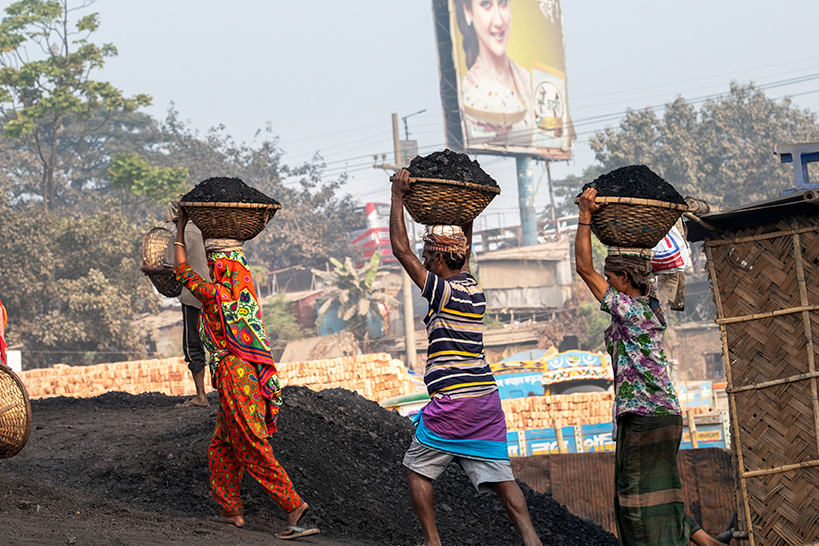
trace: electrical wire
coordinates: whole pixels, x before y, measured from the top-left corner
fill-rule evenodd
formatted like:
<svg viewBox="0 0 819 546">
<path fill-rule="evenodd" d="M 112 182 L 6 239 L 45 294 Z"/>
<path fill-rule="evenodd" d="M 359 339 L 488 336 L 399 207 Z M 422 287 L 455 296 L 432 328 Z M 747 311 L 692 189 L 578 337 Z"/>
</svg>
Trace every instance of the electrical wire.
<svg viewBox="0 0 819 546">
<path fill-rule="evenodd" d="M 373 166 L 371 158 L 376 155 L 381 156 L 391 156 L 392 150 L 375 154 L 370 154 L 329 161 L 324 164 L 331 167 L 323 170 L 320 178 L 324 180 L 337 177 L 343 174 L 352 175 L 371 170 Z M 576 132 L 578 137 L 596 133 L 600 131 L 599 124 L 622 119 L 626 112 L 619 111 L 605 114 L 580 118 L 573 120 L 574 127 L 579 128 L 591 126 L 599 127 Z M 762 90 L 771 89 L 813 81 L 819 79 L 819 72 L 778 80 L 757 85 L 755 89 Z M 697 105 L 716 98 L 726 96 L 727 92 L 702 95 L 686 101 L 688 105 Z M 656 104 L 644 107 L 635 111 L 660 111 L 666 108 L 668 104 Z M 418 147 L 420 151 L 440 149 L 445 143 L 437 143 Z M 804 92 L 789 94 L 784 97 L 793 97 L 806 95 L 819 92 L 819 90 L 810 90 Z M 374 185 L 370 184 L 351 194 L 355 195 L 366 194 Z M 432 127 L 441 128 L 441 123 L 436 123 L 418 127 Z M 588 143 L 589 139 L 575 140 L 575 145 L 579 143 Z M 372 137 L 353 142 L 369 141 L 376 138 Z M 383 137 L 380 141 L 387 142 L 389 138 Z M 488 166 L 494 163 L 484 163 Z M 501 157 L 498 162 L 505 160 Z M 782 100 L 778 98 L 772 100 Z M 522 132 L 528 133 L 528 130 Z"/>
</svg>

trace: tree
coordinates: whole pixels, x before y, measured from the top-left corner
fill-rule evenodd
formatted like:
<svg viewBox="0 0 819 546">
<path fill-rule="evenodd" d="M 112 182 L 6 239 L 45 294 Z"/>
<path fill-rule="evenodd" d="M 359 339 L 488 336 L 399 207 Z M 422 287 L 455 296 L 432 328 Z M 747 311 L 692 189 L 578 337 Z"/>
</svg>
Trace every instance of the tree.
<svg viewBox="0 0 819 546">
<path fill-rule="evenodd" d="M 288 341 L 301 338 L 304 334 L 301 327 L 297 321 L 284 294 L 278 294 L 264 306 L 263 315 L 267 336 L 274 350 L 283 349 L 283 345 Z"/>
<path fill-rule="evenodd" d="M 332 291 L 330 296 L 320 307 L 318 313 L 318 321 L 322 321 L 326 315 L 334 306 L 338 306 L 337 317 L 347 324 L 347 329 L 352 332 L 358 341 L 363 343 L 365 351 L 369 340 L 368 316 L 373 312 L 380 315 L 378 307 L 379 301 L 389 305 L 398 305 L 397 300 L 382 289 L 374 287 L 376 280 L 379 276 L 378 267 L 380 260 L 380 255 L 376 251 L 368 264 L 359 269 L 355 268 L 351 258 L 347 257 L 343 263 L 333 258 L 329 259 L 335 270 L 329 271 L 313 270 L 313 273 L 321 277 Z"/>
<path fill-rule="evenodd" d="M 682 194 L 697 197 L 724 208 L 729 208 L 774 197 L 794 185 L 792 169 L 781 165 L 772 152 L 776 144 L 816 141 L 819 137 L 819 127 L 816 114 L 795 108 L 788 97 L 778 102 L 768 97 L 752 84 L 743 85 L 733 82 L 727 95 L 706 101 L 698 111 L 681 97 L 668 104 L 661 120 L 652 110 L 628 111 L 618 128 L 608 128 L 596 134 L 590 141 L 602 173 L 630 164 L 645 164 L 670 183 Z"/>
<path fill-rule="evenodd" d="M 112 187 L 116 189 L 123 189 L 134 195 L 144 195 L 147 199 L 155 204 L 164 204 L 186 191 L 186 184 L 189 178 L 188 170 L 183 167 L 157 167 L 151 165 L 136 153 L 114 155 L 111 166 L 108 171 Z"/>
<path fill-rule="evenodd" d="M 605 172 L 601 166 L 597 164 L 592 164 L 584 169 L 583 173 L 579 176 L 573 175 L 569 175 L 562 179 L 553 181 L 553 189 L 555 197 L 555 201 L 556 217 L 577 215 L 578 211 L 578 207 L 574 202 L 574 198 L 579 194 L 582 187 L 586 184 L 591 182 Z M 551 205 L 547 205 L 540 215 L 540 220 L 551 220 Z"/>
<path fill-rule="evenodd" d="M 6 202 L 0 202 L 0 240 L 4 241 L 4 270 L 8 273 L 0 278 L 0 291 L 9 316 L 8 337 L 10 344 L 22 345 L 26 367 L 38 367 L 60 362 L 83 362 L 92 363 L 145 357 L 145 335 L 134 324 L 135 313 L 158 310 L 158 299 L 149 283 L 138 270 L 141 233 L 115 208 L 90 218 L 60 218 L 54 215 L 44 215 L 41 209 L 32 206 L 13 208 Z"/>
<path fill-rule="evenodd" d="M 114 114 L 133 111 L 152 102 L 148 95 L 140 94 L 128 98 L 110 83 L 92 80 L 89 73 L 103 67 L 106 59 L 115 56 L 118 50 L 111 44 L 95 45 L 87 38 L 99 28 L 98 14 L 94 13 L 70 21 L 73 12 L 88 7 L 93 1 L 86 0 L 73 9 L 67 0 L 21 0 L 5 9 L 7 16 L 0 24 L 0 112 L 5 120 L 4 133 L 6 137 L 20 139 L 38 160 L 40 173 L 39 193 L 46 213 L 54 207 L 58 192 L 57 171 L 69 177 L 72 164 L 81 152 L 87 135 L 97 130 Z M 60 149 L 59 142 L 67 122 L 75 125 L 72 141 Z M 39 50 L 40 59 L 28 60 L 27 44 Z"/>
<path fill-rule="evenodd" d="M 158 139 L 151 142 L 150 150 L 139 151 L 153 165 L 173 165 L 187 168 L 190 175 L 189 185 L 193 185 L 211 176 L 235 176 L 241 178 L 244 182 L 281 202 L 282 208 L 263 232 L 244 247 L 251 261 L 271 269 L 300 265 L 311 267 L 323 267 L 330 256 L 339 258 L 352 254 L 345 226 L 353 225 L 356 204 L 350 196 L 339 196 L 339 190 L 345 180 L 344 176 L 331 180 L 325 180 L 322 172 L 324 165 L 319 155 L 299 166 L 289 166 L 282 163 L 283 154 L 269 124 L 257 132 L 255 142 L 238 144 L 219 126 L 210 130 L 204 136 L 192 130 L 181 119 L 172 107 L 159 129 Z"/>
</svg>

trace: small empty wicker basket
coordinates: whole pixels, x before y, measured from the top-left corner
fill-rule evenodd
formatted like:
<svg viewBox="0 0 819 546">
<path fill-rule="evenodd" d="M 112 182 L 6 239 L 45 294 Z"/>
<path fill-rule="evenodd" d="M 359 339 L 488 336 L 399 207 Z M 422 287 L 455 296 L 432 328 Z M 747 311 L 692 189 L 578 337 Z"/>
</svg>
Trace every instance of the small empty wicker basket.
<svg viewBox="0 0 819 546">
<path fill-rule="evenodd" d="M 24 385 L 17 375 L 10 369 L 0 364 L 0 458 L 9 458 L 20 452 L 26 444 L 31 431 L 31 411 L 29 399 Z"/>
<path fill-rule="evenodd" d="M 592 216 L 591 227 L 596 236 L 604 245 L 611 246 L 651 249 L 658 244 L 687 209 L 687 205 L 646 199 L 625 197 L 597 197 L 594 202 L 606 205 Z M 574 201 L 579 203 L 579 197 Z"/>
<path fill-rule="evenodd" d="M 190 218 L 201 231 L 205 239 L 218 238 L 224 238 L 240 240 L 250 240 L 258 235 L 282 206 L 278 204 L 201 202 L 183 202 L 179 204 L 184 207 Z"/>
<path fill-rule="evenodd" d="M 426 225 L 463 225 L 475 219 L 501 191 L 499 187 L 453 180 L 422 178 L 410 178 L 411 190 L 404 196 L 404 206 L 414 221 Z"/>
<path fill-rule="evenodd" d="M 170 242 L 173 235 L 169 230 L 159 227 L 149 231 L 145 236 L 143 240 L 142 251 L 142 260 L 152 267 L 161 267 L 165 259 L 167 246 Z M 170 273 L 163 275 L 148 275 L 149 279 L 160 293 L 167 297 L 177 297 L 181 294 L 182 286 L 176 279 L 175 274 Z"/>
</svg>

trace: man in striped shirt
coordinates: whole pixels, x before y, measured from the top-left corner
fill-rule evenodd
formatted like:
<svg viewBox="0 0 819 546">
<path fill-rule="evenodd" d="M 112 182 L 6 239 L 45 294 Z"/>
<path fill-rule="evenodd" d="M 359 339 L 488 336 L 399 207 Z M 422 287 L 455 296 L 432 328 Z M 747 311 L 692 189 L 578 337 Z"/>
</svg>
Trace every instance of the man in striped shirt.
<svg viewBox="0 0 819 546">
<path fill-rule="evenodd" d="M 513 476 L 507 450 L 505 419 L 496 383 L 484 355 L 482 329 L 486 303 L 484 294 L 469 271 L 472 223 L 463 226 L 429 226 L 424 237 L 423 264 L 410 248 L 403 216 L 404 195 L 410 190 L 409 171 L 402 170 L 393 177 L 390 234 L 393 253 L 429 302 L 429 311 L 424 319 L 429 339 L 428 357 L 424 378 L 431 400 L 416 416 L 416 432 L 403 461 L 415 510 L 423 531 L 425 546 L 441 546 L 435 521 L 433 482 L 453 460 L 461 466 L 479 492 L 494 491 L 500 498 L 511 520 L 527 546 L 541 546 L 533 526 L 524 497 Z"/>
</svg>

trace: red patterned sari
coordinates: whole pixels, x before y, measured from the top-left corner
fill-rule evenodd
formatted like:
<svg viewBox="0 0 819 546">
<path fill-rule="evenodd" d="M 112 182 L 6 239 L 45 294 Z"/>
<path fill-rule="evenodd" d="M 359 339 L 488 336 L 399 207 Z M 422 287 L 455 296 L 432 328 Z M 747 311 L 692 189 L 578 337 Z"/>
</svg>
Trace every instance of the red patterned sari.
<svg viewBox="0 0 819 546">
<path fill-rule="evenodd" d="M 214 252 L 210 254 L 214 267 L 214 283 L 207 283 L 184 262 L 177 267 L 177 277 L 203 304 L 200 320 L 200 336 L 210 356 L 210 368 L 213 386 L 219 392 L 220 406 L 216 427 L 209 451 L 209 461 L 212 489 L 226 516 L 241 515 L 243 510 L 239 490 L 243 469 L 247 469 L 267 490 L 271 497 L 288 513 L 304 503 L 294 490 L 287 474 L 275 458 L 266 439 L 276 430 L 276 420 L 281 402 L 281 387 L 267 339 L 260 308 L 244 254 L 238 250 L 227 252 Z"/>
</svg>

